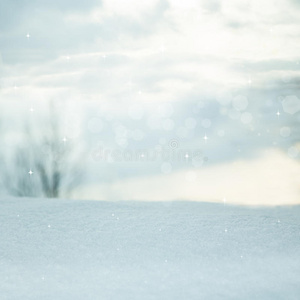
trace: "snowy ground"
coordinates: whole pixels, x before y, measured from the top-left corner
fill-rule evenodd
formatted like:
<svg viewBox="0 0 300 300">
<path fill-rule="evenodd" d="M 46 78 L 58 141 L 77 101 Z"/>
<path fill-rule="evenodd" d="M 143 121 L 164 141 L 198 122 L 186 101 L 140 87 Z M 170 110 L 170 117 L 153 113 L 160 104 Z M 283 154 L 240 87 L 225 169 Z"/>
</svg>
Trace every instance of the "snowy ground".
<svg viewBox="0 0 300 300">
<path fill-rule="evenodd" d="M 46 300 L 73 299 L 140 299 L 280 299 L 300 299 L 300 206 L 269 208 L 250 208 L 208 203 L 186 202 L 109 202 L 6 198 L 0 200 L 0 295 L 1 300 L 28 299 Z"/>
</svg>

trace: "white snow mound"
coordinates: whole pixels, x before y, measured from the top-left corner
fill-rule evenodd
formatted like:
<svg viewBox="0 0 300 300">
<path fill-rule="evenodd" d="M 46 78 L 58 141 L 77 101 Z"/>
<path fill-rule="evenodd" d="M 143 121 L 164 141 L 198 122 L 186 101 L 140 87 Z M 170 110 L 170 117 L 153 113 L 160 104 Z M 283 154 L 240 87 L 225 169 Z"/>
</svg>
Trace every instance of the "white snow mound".
<svg viewBox="0 0 300 300">
<path fill-rule="evenodd" d="M 153 299 L 176 300 L 191 299 L 299 299 L 300 291 L 299 279 L 300 275 L 300 207 L 247 208 L 220 204 L 191 202 L 113 202 L 7 198 L 0 200 L 0 295 L 2 300 L 33 299 L 39 300 L 114 299 L 130 300 Z"/>
</svg>

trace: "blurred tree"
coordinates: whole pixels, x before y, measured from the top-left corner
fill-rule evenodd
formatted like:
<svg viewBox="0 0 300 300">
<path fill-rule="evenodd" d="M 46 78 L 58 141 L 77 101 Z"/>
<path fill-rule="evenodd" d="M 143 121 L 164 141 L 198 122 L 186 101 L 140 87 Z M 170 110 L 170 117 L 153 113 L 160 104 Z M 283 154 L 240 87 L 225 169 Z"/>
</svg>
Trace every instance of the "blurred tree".
<svg viewBox="0 0 300 300">
<path fill-rule="evenodd" d="M 49 107 L 49 117 L 37 122 L 37 126 L 27 122 L 23 133 L 23 140 L 20 146 L 15 149 L 12 159 L 12 164 L 6 164 L 2 172 L 2 181 L 7 191 L 11 194 L 17 196 L 42 196 L 50 198 L 57 198 L 61 196 L 69 196 L 73 189 L 81 183 L 82 179 L 83 162 L 82 157 L 79 161 L 76 156 L 79 154 L 74 148 L 72 141 L 66 139 L 62 134 L 62 123 L 57 110 L 52 102 Z"/>
</svg>

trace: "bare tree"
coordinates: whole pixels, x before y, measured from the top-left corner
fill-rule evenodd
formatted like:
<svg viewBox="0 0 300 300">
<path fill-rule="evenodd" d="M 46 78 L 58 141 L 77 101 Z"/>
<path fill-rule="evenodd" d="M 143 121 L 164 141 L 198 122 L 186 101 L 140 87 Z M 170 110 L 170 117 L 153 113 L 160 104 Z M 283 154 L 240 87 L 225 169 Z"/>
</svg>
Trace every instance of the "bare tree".
<svg viewBox="0 0 300 300">
<path fill-rule="evenodd" d="M 4 148 L 0 147 L 0 170 L 2 170 L 4 165 L 3 153 L 3 149 Z M 0 141 L 2 145 L 3 142 L 3 140 L 4 136 L 3 138 L 2 125 L 2 119 L 0 114 Z M 0 178 L 0 192 L 4 189 L 4 185 L 1 175 Z"/>
<path fill-rule="evenodd" d="M 82 158 L 78 164 L 78 158 L 76 162 L 76 153 L 73 143 L 62 135 L 62 123 L 58 112 L 52 103 L 49 108 L 49 116 L 43 120 L 44 124 L 38 123 L 36 127 L 28 123 L 24 127 L 24 139 L 21 146 L 16 149 L 12 159 L 12 163 L 13 169 L 6 166 L 4 174 L 2 174 L 4 184 L 9 193 L 18 196 L 42 196 L 50 198 L 56 198 L 70 194 L 75 186 L 79 185 L 82 179 Z"/>
<path fill-rule="evenodd" d="M 19 148 L 15 150 L 12 164 L 3 164 L 1 176 L 2 178 L 2 183 L 7 192 L 15 196 L 26 196 L 30 197 L 35 196 L 39 193 L 37 193 L 35 178 L 31 177 L 29 173 L 29 165 L 27 159 L 28 155 L 28 150 L 23 148 Z"/>
</svg>

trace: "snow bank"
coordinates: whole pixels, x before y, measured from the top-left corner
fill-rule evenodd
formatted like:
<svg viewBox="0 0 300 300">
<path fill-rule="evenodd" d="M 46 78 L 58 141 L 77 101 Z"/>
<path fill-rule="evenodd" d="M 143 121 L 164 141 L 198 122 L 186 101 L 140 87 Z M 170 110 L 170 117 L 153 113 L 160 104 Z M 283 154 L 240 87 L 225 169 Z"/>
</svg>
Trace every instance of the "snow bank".
<svg viewBox="0 0 300 300">
<path fill-rule="evenodd" d="M 209 203 L 185 202 L 110 202 L 7 198 L 0 200 L 0 294 L 2 300 L 29 299 L 65 299 L 131 299 L 255 299 L 299 299 L 300 291 L 300 238 L 300 207 L 249 208 Z"/>
<path fill-rule="evenodd" d="M 98 184 L 90 186 L 78 192 L 78 197 L 82 199 L 85 195 L 89 195 L 89 198 L 106 200 L 111 198 L 125 200 L 168 201 L 175 199 L 183 199 L 197 201 L 222 202 L 225 197 L 228 203 L 242 205 L 296 205 L 300 204 L 300 167 L 299 162 L 290 158 L 284 153 L 277 149 L 268 149 L 256 157 L 243 160 L 239 160 L 218 164 L 209 164 L 205 167 L 175 171 L 168 174 L 164 174 L 146 177 L 133 178 L 109 184 Z"/>
</svg>

